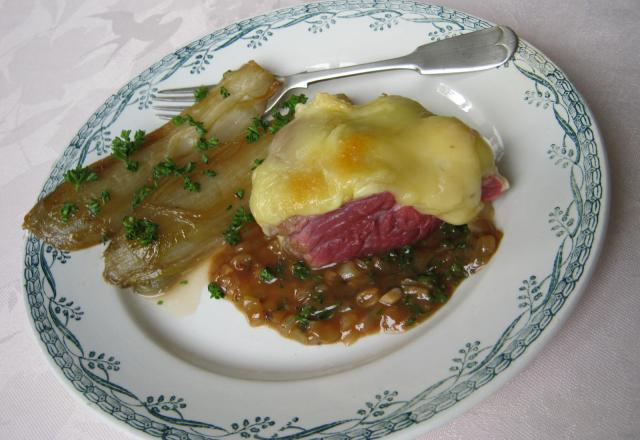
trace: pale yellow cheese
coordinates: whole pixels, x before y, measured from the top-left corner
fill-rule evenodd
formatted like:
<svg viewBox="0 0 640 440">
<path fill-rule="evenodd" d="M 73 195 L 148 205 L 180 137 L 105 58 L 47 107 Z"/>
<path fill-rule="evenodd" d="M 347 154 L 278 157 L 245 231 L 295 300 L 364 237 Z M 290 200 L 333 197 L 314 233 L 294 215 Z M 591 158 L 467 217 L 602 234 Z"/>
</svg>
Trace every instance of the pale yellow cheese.
<svg viewBox="0 0 640 440">
<path fill-rule="evenodd" d="M 483 176 L 496 170 L 492 151 L 477 133 L 455 118 L 432 115 L 415 101 L 397 96 L 383 96 L 363 105 L 354 105 L 332 95 L 318 93 L 313 101 L 297 106 L 295 119 L 276 134 L 266 159 L 254 172 L 250 208 L 256 220 L 266 232 L 291 216 L 321 214 L 338 208 L 348 201 L 387 191 L 391 192 L 399 204 L 412 206 L 422 213 L 433 215 L 452 224 L 463 224 L 472 220 L 481 209 L 481 181 Z"/>
</svg>

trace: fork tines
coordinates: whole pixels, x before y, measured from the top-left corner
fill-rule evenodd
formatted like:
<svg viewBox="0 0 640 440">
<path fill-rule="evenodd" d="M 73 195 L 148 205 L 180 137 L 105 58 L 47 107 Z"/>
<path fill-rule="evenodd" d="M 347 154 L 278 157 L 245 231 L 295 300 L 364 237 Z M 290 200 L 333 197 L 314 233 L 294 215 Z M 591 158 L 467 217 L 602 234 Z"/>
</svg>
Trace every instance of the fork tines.
<svg viewBox="0 0 640 440">
<path fill-rule="evenodd" d="M 189 87 L 180 88 L 166 89 L 160 90 L 156 93 L 158 94 L 177 95 L 188 95 L 193 96 L 193 92 L 198 89 L 202 87 L 208 87 L 206 86 L 191 86 Z"/>
<path fill-rule="evenodd" d="M 186 88 L 160 90 L 155 93 L 154 100 L 157 104 L 152 105 L 152 107 L 156 112 L 158 117 L 162 119 L 170 119 L 174 116 L 182 112 L 186 108 L 194 103 L 195 99 L 193 93 L 198 87 L 188 87 Z M 177 103 L 175 105 L 165 105 L 165 104 Z"/>
</svg>

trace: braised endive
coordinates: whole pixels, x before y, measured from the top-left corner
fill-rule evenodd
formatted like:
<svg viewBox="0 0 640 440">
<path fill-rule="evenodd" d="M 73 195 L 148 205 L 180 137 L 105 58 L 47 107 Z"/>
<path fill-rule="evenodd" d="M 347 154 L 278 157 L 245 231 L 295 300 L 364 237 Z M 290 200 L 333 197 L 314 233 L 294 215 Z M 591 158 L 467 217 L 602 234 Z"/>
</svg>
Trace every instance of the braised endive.
<svg viewBox="0 0 640 440">
<path fill-rule="evenodd" d="M 248 164 L 236 164 L 232 158 L 236 151 L 243 148 L 246 131 L 255 117 L 263 113 L 268 98 L 280 87 L 272 74 L 251 61 L 237 70 L 227 73 L 219 84 L 201 100 L 182 114 L 181 118 L 197 122 L 200 128 L 188 123 L 168 123 L 149 133 L 125 131 L 114 140 L 114 154 L 84 168 L 77 168 L 55 190 L 39 200 L 25 217 L 23 227 L 45 241 L 63 250 L 78 250 L 98 244 L 106 238 L 114 237 L 116 243 L 124 236 L 122 232 L 123 220 L 129 216 L 143 220 L 149 209 L 144 202 L 153 195 L 154 206 L 170 207 L 172 203 L 194 194 L 203 199 L 227 200 L 227 190 L 230 200 L 241 185 L 232 180 L 236 178 L 248 179 L 250 172 L 242 174 L 233 171 L 235 166 L 249 168 L 257 157 L 264 157 L 263 151 L 247 158 Z M 157 177 L 154 172 L 157 165 L 168 160 L 182 168 L 190 162 L 201 165 L 198 170 Z M 136 285 L 124 278 L 112 276 L 107 278 L 121 285 Z M 205 167 L 221 175 L 214 179 L 202 174 Z M 160 229 L 157 240 L 162 243 L 171 233 L 164 234 Z M 195 216 L 215 214 L 203 207 Z M 205 181 L 207 191 L 214 185 L 216 191 L 209 193 L 204 191 Z M 115 244 L 107 252 L 107 256 L 114 254 Z M 113 268 L 106 273 L 115 273 Z M 177 216 L 178 225 L 182 220 Z"/>
</svg>

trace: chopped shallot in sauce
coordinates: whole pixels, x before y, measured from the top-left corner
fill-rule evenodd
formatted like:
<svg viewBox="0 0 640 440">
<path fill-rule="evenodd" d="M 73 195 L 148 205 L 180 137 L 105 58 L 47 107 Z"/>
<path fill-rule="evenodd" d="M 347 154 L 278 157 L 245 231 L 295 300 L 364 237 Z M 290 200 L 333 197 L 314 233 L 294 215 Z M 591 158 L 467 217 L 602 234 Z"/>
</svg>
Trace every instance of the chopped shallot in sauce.
<svg viewBox="0 0 640 440">
<path fill-rule="evenodd" d="M 276 238 L 266 237 L 254 222 L 243 229 L 242 242 L 235 246 L 226 245 L 211 259 L 210 280 L 214 288 L 218 289 L 244 313 L 252 326 L 268 325 L 285 337 L 307 344 L 315 345 L 339 342 L 350 344 L 365 335 L 380 332 L 403 332 L 425 320 L 450 299 L 457 286 L 468 276 L 487 263 L 496 250 L 503 235 L 493 224 L 490 206 L 471 223 L 459 226 L 444 223 L 427 238 L 411 246 L 406 246 L 383 254 L 356 259 L 320 269 L 311 269 L 307 264 L 283 251 Z"/>
</svg>

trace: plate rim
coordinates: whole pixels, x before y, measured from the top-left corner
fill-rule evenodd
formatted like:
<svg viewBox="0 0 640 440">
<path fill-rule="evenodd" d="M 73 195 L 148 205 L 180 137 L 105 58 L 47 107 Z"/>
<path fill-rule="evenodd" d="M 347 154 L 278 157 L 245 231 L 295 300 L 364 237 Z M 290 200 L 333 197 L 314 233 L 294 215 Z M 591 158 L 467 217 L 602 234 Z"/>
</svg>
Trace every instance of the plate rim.
<svg viewBox="0 0 640 440">
<path fill-rule="evenodd" d="M 406 427 L 381 435 L 390 438 L 420 434 L 449 422 L 495 393 L 533 361 L 563 326 L 575 308 L 594 272 L 603 247 L 609 224 L 611 188 L 609 163 L 601 131 L 585 99 L 563 70 L 558 67 L 547 55 L 525 40 L 521 40 L 523 46 L 528 47 L 561 74 L 570 88 L 577 96 L 577 102 L 584 106 L 585 115 L 589 118 L 600 171 L 600 188 L 599 209 L 588 256 L 582 266 L 583 271 L 575 282 L 579 289 L 572 288 L 558 311 L 564 310 L 560 315 L 554 314 L 553 318 L 522 352 L 525 356 L 519 355 L 506 367 L 481 386 L 485 391 L 481 393 L 472 392 L 444 410 L 436 413 L 438 417 L 415 421 Z M 355 10 L 364 7 L 410 5 L 425 8 L 436 8 L 474 20 L 485 26 L 492 25 L 489 21 L 456 9 L 410 0 L 329 0 L 280 8 L 239 20 L 191 41 L 153 63 L 129 80 L 98 107 L 81 127 L 59 157 L 54 162 L 38 196 L 39 199 L 50 190 L 60 179 L 65 161 L 72 152 L 79 136 L 108 104 L 129 88 L 133 83 L 181 52 L 205 40 L 218 32 L 222 33 L 258 20 L 319 6 L 348 6 Z M 30 295 L 27 276 L 29 255 L 28 251 L 30 240 L 40 241 L 30 234 L 26 234 L 23 250 L 22 281 L 25 304 L 34 336 L 55 373 L 54 375 L 79 401 L 92 407 L 109 423 L 135 436 L 154 435 L 117 418 L 88 399 L 86 395 L 76 388 L 53 358 L 42 338 L 42 333 L 37 327 L 34 315 L 34 305 L 30 303 Z M 79 160 L 84 161 L 87 148 L 81 151 Z M 486 389 L 485 384 L 493 384 Z M 54 178 L 57 171 L 58 179 Z"/>
</svg>

